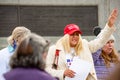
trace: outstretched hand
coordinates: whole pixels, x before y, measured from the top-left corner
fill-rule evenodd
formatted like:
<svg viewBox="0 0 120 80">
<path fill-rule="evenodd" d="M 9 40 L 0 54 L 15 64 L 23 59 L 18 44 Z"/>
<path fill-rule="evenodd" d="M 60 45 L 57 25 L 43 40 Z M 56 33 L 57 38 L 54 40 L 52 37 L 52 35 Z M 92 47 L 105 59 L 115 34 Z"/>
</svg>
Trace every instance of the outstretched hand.
<svg viewBox="0 0 120 80">
<path fill-rule="evenodd" d="M 117 18 L 118 14 L 118 10 L 116 9 L 114 9 L 110 15 L 108 21 L 108 26 L 111 27 L 113 26 Z"/>
</svg>

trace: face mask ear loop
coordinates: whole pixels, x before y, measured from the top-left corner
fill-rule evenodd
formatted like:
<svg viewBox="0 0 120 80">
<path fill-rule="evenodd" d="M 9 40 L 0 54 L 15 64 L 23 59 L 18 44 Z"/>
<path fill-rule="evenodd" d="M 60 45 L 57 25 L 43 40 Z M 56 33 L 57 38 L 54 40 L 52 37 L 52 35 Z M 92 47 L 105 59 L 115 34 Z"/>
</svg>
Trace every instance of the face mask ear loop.
<svg viewBox="0 0 120 80">
<path fill-rule="evenodd" d="M 16 41 L 14 40 L 13 44 L 13 48 L 16 49 L 17 45 L 16 46 Z"/>
</svg>

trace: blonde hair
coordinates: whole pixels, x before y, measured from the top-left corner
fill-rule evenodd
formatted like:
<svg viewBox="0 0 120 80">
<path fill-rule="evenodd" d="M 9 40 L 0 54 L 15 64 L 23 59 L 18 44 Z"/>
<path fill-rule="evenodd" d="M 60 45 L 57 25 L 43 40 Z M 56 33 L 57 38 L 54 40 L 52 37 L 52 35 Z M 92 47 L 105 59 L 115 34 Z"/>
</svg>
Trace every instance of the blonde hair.
<svg viewBox="0 0 120 80">
<path fill-rule="evenodd" d="M 70 35 L 69 34 L 65 34 L 64 36 L 57 41 L 57 44 L 62 44 L 66 53 L 70 53 L 70 44 L 69 37 Z M 76 56 L 77 55 L 79 55 L 83 47 L 82 46 L 82 39 L 80 33 L 79 35 L 79 39 L 78 43 L 75 47 Z"/>
<path fill-rule="evenodd" d="M 110 55 L 104 54 L 106 53 L 102 50 L 101 56 L 102 56 L 105 62 L 105 65 L 108 67 L 110 67 L 110 63 L 111 61 L 116 64 L 119 63 L 119 57 L 115 49 L 113 49 Z"/>
<path fill-rule="evenodd" d="M 19 39 L 17 38 L 21 36 L 21 38 L 22 38 L 31 33 L 31 31 L 25 27 L 23 26 L 19 26 L 17 27 L 12 31 L 12 35 L 8 37 L 8 39 L 7 40 L 9 45 L 12 45 L 14 40 L 17 39 Z"/>
</svg>

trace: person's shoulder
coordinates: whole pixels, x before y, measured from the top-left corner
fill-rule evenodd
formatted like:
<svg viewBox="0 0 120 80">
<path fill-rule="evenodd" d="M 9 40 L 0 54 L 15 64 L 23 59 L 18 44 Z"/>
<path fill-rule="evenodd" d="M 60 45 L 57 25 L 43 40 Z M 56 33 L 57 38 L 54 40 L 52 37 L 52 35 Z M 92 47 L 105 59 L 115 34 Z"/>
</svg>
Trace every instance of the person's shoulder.
<svg viewBox="0 0 120 80">
<path fill-rule="evenodd" d="M 43 80 L 57 80 L 55 78 L 45 71 L 41 71 L 41 77 L 43 77 Z"/>
<path fill-rule="evenodd" d="M 6 47 L 0 50 L 0 55 L 4 54 L 4 53 L 8 52 L 8 47 Z"/>
<path fill-rule="evenodd" d="M 88 42 L 86 39 L 82 39 L 83 44 L 84 43 L 88 43 Z"/>
<path fill-rule="evenodd" d="M 103 49 L 99 49 L 95 52 L 93 53 L 97 54 L 100 54 L 102 50 Z"/>
<path fill-rule="evenodd" d="M 52 49 L 50 48 L 55 48 L 56 46 L 54 43 L 52 46 L 51 44 L 49 48 Z"/>
<path fill-rule="evenodd" d="M 54 44 L 50 45 L 50 47 L 57 47 L 55 46 L 57 45 Z"/>
<path fill-rule="evenodd" d="M 37 77 L 41 79 L 39 80 L 41 80 L 42 77 L 42 80 L 55 80 L 55 78 L 49 74 L 49 73 L 44 70 L 42 70 L 34 68 L 29 68 L 31 69 L 23 69 L 21 70 L 26 71 L 32 73 L 29 75 L 33 75 L 33 77 Z"/>
<path fill-rule="evenodd" d="M 0 52 L 6 50 L 8 48 L 6 47 L 2 49 L 1 48 Z"/>
</svg>

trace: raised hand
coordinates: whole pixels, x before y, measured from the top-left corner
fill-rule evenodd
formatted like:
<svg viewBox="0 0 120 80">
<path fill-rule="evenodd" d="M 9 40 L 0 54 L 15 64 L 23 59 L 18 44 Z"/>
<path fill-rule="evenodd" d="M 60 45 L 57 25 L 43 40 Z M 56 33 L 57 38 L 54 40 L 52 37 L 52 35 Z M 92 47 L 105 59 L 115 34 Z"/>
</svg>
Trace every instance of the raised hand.
<svg viewBox="0 0 120 80">
<path fill-rule="evenodd" d="M 108 21 L 108 25 L 109 27 L 113 27 L 114 24 L 117 18 L 118 14 L 118 10 L 116 9 L 114 9 L 110 15 Z"/>
</svg>

